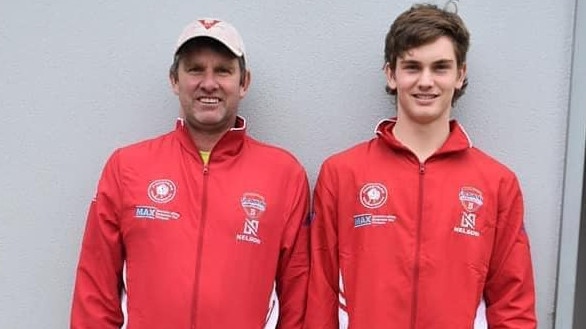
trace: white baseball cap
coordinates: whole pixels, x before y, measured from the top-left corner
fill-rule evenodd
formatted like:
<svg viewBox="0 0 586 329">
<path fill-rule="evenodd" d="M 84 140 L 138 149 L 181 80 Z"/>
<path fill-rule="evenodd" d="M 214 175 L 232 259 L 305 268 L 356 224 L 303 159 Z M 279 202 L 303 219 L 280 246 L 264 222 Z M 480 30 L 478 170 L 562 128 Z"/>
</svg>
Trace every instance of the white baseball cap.
<svg viewBox="0 0 586 329">
<path fill-rule="evenodd" d="M 214 18 L 200 18 L 190 23 L 185 27 L 180 35 L 175 48 L 175 55 L 180 47 L 190 40 L 199 37 L 208 37 L 217 40 L 227 47 L 232 53 L 238 57 L 245 57 L 245 49 L 243 41 L 237 30 L 230 23 Z"/>
</svg>

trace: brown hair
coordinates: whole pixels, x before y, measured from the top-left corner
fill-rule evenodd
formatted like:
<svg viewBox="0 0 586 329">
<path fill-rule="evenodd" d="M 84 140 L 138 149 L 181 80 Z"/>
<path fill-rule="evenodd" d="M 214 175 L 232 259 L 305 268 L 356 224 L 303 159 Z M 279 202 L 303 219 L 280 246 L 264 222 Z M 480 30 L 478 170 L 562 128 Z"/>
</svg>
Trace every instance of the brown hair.
<svg viewBox="0 0 586 329">
<path fill-rule="evenodd" d="M 466 55 L 469 48 L 470 39 L 470 35 L 462 19 L 456 14 L 440 8 L 438 6 L 430 4 L 416 4 L 396 18 L 386 36 L 385 43 L 384 56 L 385 64 L 387 62 L 393 72 L 396 68 L 397 58 L 402 56 L 411 49 L 434 42 L 439 38 L 443 36 L 449 37 L 453 44 L 458 68 L 462 67 L 466 61 Z M 468 84 L 468 80 L 466 77 L 461 88 L 455 91 L 452 101 L 452 106 L 463 93 Z M 386 86 L 387 92 L 392 95 L 396 95 L 396 89 L 392 89 Z"/>
</svg>

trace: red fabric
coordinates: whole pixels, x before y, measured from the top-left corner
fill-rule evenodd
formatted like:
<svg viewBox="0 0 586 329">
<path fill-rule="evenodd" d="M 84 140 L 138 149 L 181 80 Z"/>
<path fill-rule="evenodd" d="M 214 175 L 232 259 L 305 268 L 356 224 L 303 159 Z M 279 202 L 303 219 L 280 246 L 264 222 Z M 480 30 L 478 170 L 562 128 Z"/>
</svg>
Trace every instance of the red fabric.
<svg viewBox="0 0 586 329">
<path fill-rule="evenodd" d="M 350 329 L 407 328 L 416 329 L 472 329 L 477 307 L 482 297 L 486 299 L 488 324 L 490 328 L 536 329 L 534 283 L 528 238 L 523 227 L 523 202 L 520 188 L 514 173 L 498 162 L 472 146 L 466 134 L 455 121 L 450 122 L 451 133 L 444 145 L 423 164 L 392 135 L 393 119 L 379 124 L 377 137 L 328 158 L 322 165 L 314 194 L 314 219 L 311 225 L 311 265 L 306 325 L 308 329 L 339 329 L 339 314 L 348 318 Z M 339 297 L 341 281 L 344 294 Z"/>
<path fill-rule="evenodd" d="M 78 267 L 71 317 L 71 329 L 120 328 L 123 322 L 120 299 L 123 282 L 122 273 L 124 261 L 127 267 L 128 329 L 195 328 L 263 328 L 269 308 L 269 299 L 275 283 L 280 305 L 279 329 L 301 328 L 304 316 L 308 271 L 308 227 L 303 224 L 308 212 L 309 192 L 305 171 L 295 158 L 286 151 L 256 141 L 246 135 L 244 126 L 226 133 L 211 152 L 209 164 L 205 167 L 185 127 L 179 124 L 176 130 L 160 137 L 123 148 L 114 152 L 104 168 L 95 199 L 90 206 Z M 175 186 L 162 184 L 163 197 L 175 193 L 171 201 L 149 197 L 149 185 L 158 180 L 170 180 Z"/>
</svg>

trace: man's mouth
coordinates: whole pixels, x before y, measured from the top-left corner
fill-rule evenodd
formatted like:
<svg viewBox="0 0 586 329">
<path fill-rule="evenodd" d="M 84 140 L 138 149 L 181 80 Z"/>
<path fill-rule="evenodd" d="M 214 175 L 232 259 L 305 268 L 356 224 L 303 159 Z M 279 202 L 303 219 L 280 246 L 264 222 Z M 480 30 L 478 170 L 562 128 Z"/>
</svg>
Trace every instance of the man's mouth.
<svg viewBox="0 0 586 329">
<path fill-rule="evenodd" d="M 425 100 L 430 100 L 434 99 L 439 96 L 435 94 L 414 94 L 414 97 L 418 99 Z"/>
<path fill-rule="evenodd" d="M 212 105 L 217 104 L 220 102 L 220 98 L 214 97 L 199 97 L 198 100 L 199 101 L 202 103 Z"/>
</svg>

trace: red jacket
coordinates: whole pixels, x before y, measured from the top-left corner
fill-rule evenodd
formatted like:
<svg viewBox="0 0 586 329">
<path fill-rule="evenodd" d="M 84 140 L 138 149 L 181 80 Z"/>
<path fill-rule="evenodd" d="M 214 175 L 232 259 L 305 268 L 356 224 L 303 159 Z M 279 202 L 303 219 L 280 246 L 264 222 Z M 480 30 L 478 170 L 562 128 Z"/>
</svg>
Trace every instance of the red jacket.
<svg viewBox="0 0 586 329">
<path fill-rule="evenodd" d="M 308 211 L 308 185 L 304 169 L 288 152 L 256 141 L 246 135 L 243 119 L 238 119 L 239 126 L 226 133 L 212 150 L 208 165 L 204 165 L 196 148 L 181 120 L 176 130 L 160 137 L 117 150 L 106 164 L 98 187 L 97 194 L 90 207 L 77 272 L 71 318 L 71 329 L 98 329 L 120 328 L 124 322 L 120 299 L 123 288 L 123 267 L 126 262 L 126 285 L 128 317 L 128 329 L 206 329 L 263 328 L 269 312 L 270 297 L 274 286 L 279 299 L 279 329 L 301 328 L 305 310 L 308 267 L 308 228 L 303 223 Z"/>
<path fill-rule="evenodd" d="M 466 134 L 454 120 L 450 124 L 451 133 L 444 145 L 423 164 L 392 136 L 393 121 L 386 120 L 379 125 L 376 138 L 327 159 L 322 166 L 316 185 L 314 200 L 315 216 L 311 225 L 311 265 L 306 325 L 308 329 L 339 329 L 339 315 L 353 329 L 472 329 L 477 307 L 482 297 L 486 300 L 488 325 L 492 329 L 536 329 L 534 285 L 528 237 L 523 227 L 523 202 L 518 182 L 514 174 L 504 166 L 472 146 Z"/>
</svg>

